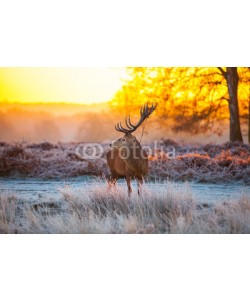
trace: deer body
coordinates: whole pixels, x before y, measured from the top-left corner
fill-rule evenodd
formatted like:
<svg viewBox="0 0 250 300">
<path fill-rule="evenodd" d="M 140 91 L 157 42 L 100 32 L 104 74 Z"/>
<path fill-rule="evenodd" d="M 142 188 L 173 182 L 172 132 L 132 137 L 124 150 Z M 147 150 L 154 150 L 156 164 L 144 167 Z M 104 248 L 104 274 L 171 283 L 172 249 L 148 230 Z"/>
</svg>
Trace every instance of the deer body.
<svg viewBox="0 0 250 300">
<path fill-rule="evenodd" d="M 145 176 L 148 172 L 148 160 L 146 151 L 142 148 L 138 140 L 131 133 L 135 131 L 149 115 L 153 112 L 156 107 L 152 105 L 150 109 L 146 104 L 141 110 L 141 118 L 137 125 L 133 125 L 130 120 L 130 117 L 126 118 L 126 124 L 128 129 L 122 128 L 121 123 L 116 125 L 116 130 L 125 133 L 123 137 L 116 140 L 110 144 L 111 148 L 107 154 L 107 162 L 110 169 L 111 175 L 109 182 L 109 186 L 115 185 L 116 181 L 120 178 L 126 178 L 128 189 L 129 196 L 132 192 L 131 183 L 131 179 L 136 179 L 138 183 L 138 193 L 140 194 L 141 189 L 141 185 Z"/>
</svg>

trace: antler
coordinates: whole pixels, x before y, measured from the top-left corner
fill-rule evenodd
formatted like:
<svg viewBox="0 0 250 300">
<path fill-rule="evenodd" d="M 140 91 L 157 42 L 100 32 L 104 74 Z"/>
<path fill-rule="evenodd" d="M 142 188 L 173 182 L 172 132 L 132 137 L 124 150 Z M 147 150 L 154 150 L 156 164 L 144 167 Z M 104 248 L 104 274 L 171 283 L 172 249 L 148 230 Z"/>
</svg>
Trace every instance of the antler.
<svg viewBox="0 0 250 300">
<path fill-rule="evenodd" d="M 116 124 L 115 127 L 116 130 L 120 132 L 127 133 L 131 133 L 135 131 L 152 113 L 156 108 L 157 106 L 157 104 L 152 104 L 152 105 L 150 108 L 147 103 L 145 105 L 141 107 L 140 112 L 140 118 L 139 122 L 135 125 L 132 124 L 130 120 L 130 115 L 125 118 L 125 121 L 127 128 L 124 128 L 121 124 L 121 122 Z"/>
</svg>

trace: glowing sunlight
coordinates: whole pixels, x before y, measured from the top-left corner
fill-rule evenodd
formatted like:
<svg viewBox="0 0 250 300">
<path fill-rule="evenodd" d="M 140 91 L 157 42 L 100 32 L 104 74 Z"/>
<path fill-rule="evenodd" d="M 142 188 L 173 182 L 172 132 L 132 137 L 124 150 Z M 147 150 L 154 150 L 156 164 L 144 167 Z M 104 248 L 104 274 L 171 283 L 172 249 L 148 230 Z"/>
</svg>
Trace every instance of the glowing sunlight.
<svg viewBox="0 0 250 300">
<path fill-rule="evenodd" d="M 46 68 L 22 68 L 0 68 L 0 101 L 16 102 L 23 103 L 33 103 L 38 102 L 42 103 L 53 102 L 59 102 L 85 104 L 98 103 L 105 102 L 111 100 L 116 91 L 123 85 L 122 79 L 126 74 L 125 68 Z"/>
</svg>

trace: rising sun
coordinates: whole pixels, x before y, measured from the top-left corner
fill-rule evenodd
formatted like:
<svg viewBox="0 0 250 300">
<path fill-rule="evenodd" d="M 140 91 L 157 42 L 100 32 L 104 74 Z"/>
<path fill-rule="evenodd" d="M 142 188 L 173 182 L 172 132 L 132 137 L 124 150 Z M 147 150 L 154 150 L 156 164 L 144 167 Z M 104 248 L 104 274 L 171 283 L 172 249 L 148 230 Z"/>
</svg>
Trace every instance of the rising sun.
<svg viewBox="0 0 250 300">
<path fill-rule="evenodd" d="M 115 93 L 122 87 L 126 72 L 126 68 L 61 68 L 42 67 L 36 68 L 32 67 L 26 68 L 22 67 L 20 68 L 0 68 L 0 101 L 4 101 L 24 103 L 41 103 L 58 102 L 86 104 L 105 102 L 111 100 Z"/>
</svg>

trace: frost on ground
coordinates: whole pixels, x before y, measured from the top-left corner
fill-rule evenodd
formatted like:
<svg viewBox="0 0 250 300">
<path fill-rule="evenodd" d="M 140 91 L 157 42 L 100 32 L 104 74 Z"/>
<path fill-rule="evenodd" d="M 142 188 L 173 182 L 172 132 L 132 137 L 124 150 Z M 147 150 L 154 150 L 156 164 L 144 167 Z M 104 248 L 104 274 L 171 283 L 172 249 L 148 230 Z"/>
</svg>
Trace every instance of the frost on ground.
<svg viewBox="0 0 250 300">
<path fill-rule="evenodd" d="M 171 140 L 163 140 L 161 143 L 162 148 L 154 148 L 153 144 L 149 146 L 152 151 L 149 156 L 149 162 L 150 170 L 148 179 L 168 179 L 175 180 L 217 183 L 236 181 L 240 181 L 250 185 L 250 145 L 239 143 L 228 143 L 221 145 L 189 145 L 177 143 Z M 109 148 L 107 144 L 103 144 L 104 151 L 102 157 L 94 159 L 83 159 L 76 155 L 76 151 L 77 143 L 72 143 L 64 144 L 60 143 L 55 145 L 45 142 L 37 144 L 19 143 L 8 144 L 3 142 L 0 145 L 0 177 L 24 177 L 47 178 L 64 178 L 85 175 L 107 176 L 109 173 L 105 157 L 106 153 Z M 167 153 L 175 147 L 175 159 L 169 159 Z"/>
<path fill-rule="evenodd" d="M 119 186 L 115 189 L 108 190 L 106 182 L 98 181 L 86 191 L 74 191 L 68 185 L 61 189 L 61 199 L 43 198 L 33 201 L 23 200 L 3 191 L 0 196 L 0 233 L 132 233 L 144 233 L 148 234 L 161 233 L 250 233 L 250 195 L 242 195 L 240 199 L 232 201 L 221 201 L 215 204 L 197 203 L 193 200 L 192 192 L 187 185 L 185 192 L 175 189 L 171 183 L 167 184 L 164 192 L 158 193 L 148 190 L 145 186 L 141 197 L 134 193 L 128 198 L 126 188 Z"/>
</svg>

